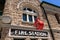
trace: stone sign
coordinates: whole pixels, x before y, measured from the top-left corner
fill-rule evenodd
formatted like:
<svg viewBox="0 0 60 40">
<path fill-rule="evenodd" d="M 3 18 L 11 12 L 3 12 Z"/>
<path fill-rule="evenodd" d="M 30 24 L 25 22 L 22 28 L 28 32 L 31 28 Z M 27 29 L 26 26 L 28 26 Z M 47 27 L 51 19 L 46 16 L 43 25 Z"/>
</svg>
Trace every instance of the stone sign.
<svg viewBox="0 0 60 40">
<path fill-rule="evenodd" d="M 44 37 L 48 37 L 48 32 L 42 31 L 40 31 L 28 30 L 16 29 L 11 29 L 11 35 L 18 36 L 33 36 Z"/>
</svg>

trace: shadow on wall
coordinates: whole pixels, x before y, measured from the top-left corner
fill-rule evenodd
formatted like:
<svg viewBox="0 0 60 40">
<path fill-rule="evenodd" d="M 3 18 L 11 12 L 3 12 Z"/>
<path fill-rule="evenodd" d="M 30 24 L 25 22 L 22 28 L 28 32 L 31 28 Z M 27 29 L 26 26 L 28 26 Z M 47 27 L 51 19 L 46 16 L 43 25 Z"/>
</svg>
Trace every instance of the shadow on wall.
<svg viewBox="0 0 60 40">
<path fill-rule="evenodd" d="M 3 13 L 5 2 L 5 0 L 0 0 L 0 17 Z"/>
</svg>

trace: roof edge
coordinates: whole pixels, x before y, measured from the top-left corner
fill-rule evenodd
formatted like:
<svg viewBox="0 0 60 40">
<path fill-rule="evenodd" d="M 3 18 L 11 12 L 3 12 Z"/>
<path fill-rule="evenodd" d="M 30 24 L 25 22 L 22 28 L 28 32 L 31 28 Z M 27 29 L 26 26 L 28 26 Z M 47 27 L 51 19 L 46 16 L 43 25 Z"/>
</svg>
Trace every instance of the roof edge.
<svg viewBox="0 0 60 40">
<path fill-rule="evenodd" d="M 43 3 L 51 5 L 55 7 L 60 8 L 60 6 L 55 5 L 47 2 L 46 1 L 42 1 L 42 5 Z"/>
</svg>

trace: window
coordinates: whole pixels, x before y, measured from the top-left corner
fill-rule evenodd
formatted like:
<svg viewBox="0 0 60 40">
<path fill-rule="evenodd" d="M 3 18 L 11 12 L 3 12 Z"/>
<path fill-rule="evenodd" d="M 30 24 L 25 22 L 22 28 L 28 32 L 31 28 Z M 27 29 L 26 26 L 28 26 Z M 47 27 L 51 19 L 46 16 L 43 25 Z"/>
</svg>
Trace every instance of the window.
<svg viewBox="0 0 60 40">
<path fill-rule="evenodd" d="M 59 24 L 60 24 L 60 19 L 58 14 L 55 14 L 55 16 Z"/>
<path fill-rule="evenodd" d="M 37 17 L 37 13 L 35 13 L 35 10 L 30 9 L 32 8 L 23 8 L 24 11 L 23 16 L 23 21 L 30 22 L 34 22 Z M 28 11 L 29 12 L 26 11 L 27 9 Z"/>
<path fill-rule="evenodd" d="M 32 22 L 32 15 L 29 15 L 29 22 Z"/>
<path fill-rule="evenodd" d="M 25 14 L 23 14 L 23 21 L 27 21 L 27 15 Z"/>
<path fill-rule="evenodd" d="M 34 22 L 37 17 L 37 16 L 30 15 L 23 13 L 23 21 L 30 22 Z"/>
</svg>

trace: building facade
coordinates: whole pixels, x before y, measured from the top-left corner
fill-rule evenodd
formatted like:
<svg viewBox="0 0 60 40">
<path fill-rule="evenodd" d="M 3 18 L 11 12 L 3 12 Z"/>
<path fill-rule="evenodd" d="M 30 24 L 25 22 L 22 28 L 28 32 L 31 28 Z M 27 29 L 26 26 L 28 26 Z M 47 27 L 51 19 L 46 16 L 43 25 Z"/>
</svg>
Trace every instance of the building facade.
<svg viewBox="0 0 60 40">
<path fill-rule="evenodd" d="M 2 8 L 3 10 L 2 12 L 3 12 L 3 14 L 1 14 L 3 17 L 1 18 L 2 20 L 0 21 L 0 25 L 1 25 L 0 31 L 1 30 L 1 33 L 0 34 L 1 34 L 1 39 L 0 40 L 52 40 L 51 34 L 50 33 L 49 27 L 47 21 L 44 15 L 43 12 L 42 8 L 40 6 L 41 3 L 39 2 L 39 0 L 5 0 L 5 5 L 4 5 L 4 8 Z M 56 20 L 57 18 L 56 16 L 57 16 L 57 14 L 60 15 L 58 11 L 60 10 L 58 10 L 59 8 L 56 8 L 57 10 L 55 10 L 55 7 L 52 6 L 50 6 L 46 4 L 46 5 L 43 5 L 46 11 L 50 24 L 53 31 L 54 36 L 55 40 L 59 40 L 60 39 L 60 31 L 59 31 L 60 28 L 59 28 L 60 25 L 58 24 L 58 21 Z M 35 22 L 35 18 L 39 17 L 41 21 L 43 21 L 44 22 L 44 27 L 43 30 L 37 30 L 36 27 L 33 26 L 34 22 Z M 52 12 L 51 10 L 53 10 Z M 5 16 L 5 19 L 4 19 Z M 59 16 L 58 17 L 59 18 Z M 46 5 L 47 5 L 47 6 Z M 54 9 L 54 10 L 53 10 Z"/>
</svg>

